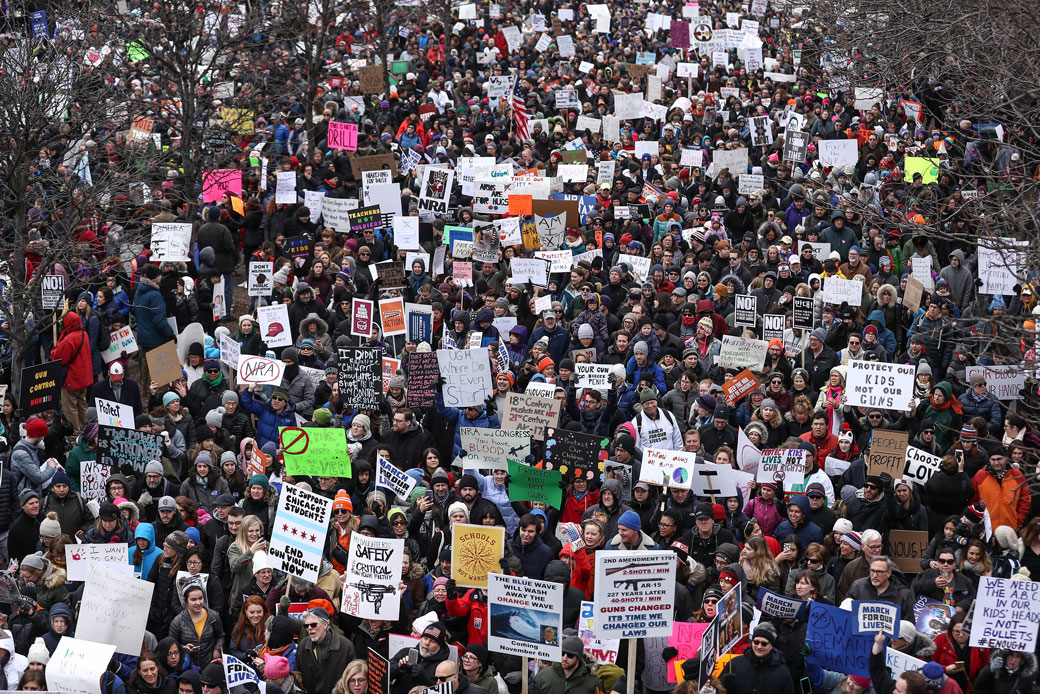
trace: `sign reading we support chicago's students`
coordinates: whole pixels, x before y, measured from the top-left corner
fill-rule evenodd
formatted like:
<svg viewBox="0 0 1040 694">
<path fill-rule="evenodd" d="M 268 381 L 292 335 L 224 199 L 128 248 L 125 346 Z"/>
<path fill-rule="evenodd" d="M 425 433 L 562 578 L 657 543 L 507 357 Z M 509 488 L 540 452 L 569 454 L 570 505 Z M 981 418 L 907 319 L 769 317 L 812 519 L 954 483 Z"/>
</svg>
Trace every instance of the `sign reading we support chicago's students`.
<svg viewBox="0 0 1040 694">
<path fill-rule="evenodd" d="M 332 511 L 332 500 L 288 484 L 283 487 L 274 521 L 271 540 L 268 551 L 271 562 L 271 567 L 313 583 L 317 582 L 326 535 Z"/>
</svg>

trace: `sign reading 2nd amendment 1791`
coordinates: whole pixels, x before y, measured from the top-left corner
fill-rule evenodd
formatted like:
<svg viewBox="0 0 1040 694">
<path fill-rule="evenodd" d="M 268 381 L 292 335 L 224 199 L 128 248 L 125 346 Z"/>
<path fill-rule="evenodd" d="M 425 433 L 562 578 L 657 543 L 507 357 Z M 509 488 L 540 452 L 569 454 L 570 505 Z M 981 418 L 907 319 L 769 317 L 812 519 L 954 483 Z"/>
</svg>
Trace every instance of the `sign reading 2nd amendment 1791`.
<svg viewBox="0 0 1040 694">
<path fill-rule="evenodd" d="M 674 553 L 669 550 L 662 551 L 618 552 L 596 552 L 594 632 L 598 639 L 670 636 L 672 631 L 676 563 Z"/>
</svg>

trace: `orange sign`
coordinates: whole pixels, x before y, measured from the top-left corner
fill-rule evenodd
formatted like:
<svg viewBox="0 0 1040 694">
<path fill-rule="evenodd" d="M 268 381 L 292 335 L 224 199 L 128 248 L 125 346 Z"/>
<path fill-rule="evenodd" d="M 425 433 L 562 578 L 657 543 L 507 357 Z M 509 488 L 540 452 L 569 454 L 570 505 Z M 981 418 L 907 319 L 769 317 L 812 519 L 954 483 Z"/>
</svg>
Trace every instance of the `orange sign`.
<svg viewBox="0 0 1040 694">
<path fill-rule="evenodd" d="M 745 369 L 721 385 L 723 392 L 728 402 L 735 404 L 760 385 L 760 381 L 755 377 L 749 369 Z"/>
<path fill-rule="evenodd" d="M 384 336 L 390 336 L 402 334 L 406 333 L 404 302 L 403 296 L 394 298 L 382 299 L 379 302 L 380 320 Z"/>
<path fill-rule="evenodd" d="M 532 205 L 533 195 L 508 195 L 508 213 L 511 215 L 532 215 Z"/>
</svg>

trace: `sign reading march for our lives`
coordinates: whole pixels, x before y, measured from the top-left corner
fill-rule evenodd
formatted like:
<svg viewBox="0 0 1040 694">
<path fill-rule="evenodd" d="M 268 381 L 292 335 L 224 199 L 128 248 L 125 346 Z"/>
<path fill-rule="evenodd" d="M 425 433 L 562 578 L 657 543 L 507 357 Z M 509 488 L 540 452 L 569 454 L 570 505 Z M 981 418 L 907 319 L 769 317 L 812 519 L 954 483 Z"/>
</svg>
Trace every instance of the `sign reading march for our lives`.
<svg viewBox="0 0 1040 694">
<path fill-rule="evenodd" d="M 672 632 L 676 565 L 674 553 L 669 550 L 662 551 L 620 552 L 597 552 L 595 559 L 595 630 L 597 638 L 628 638 L 669 637 Z"/>
<path fill-rule="evenodd" d="M 353 534 L 351 540 L 343 592 L 341 611 L 356 617 L 393 621 L 398 617 L 400 609 L 400 596 L 398 592 L 398 584 L 401 579 L 404 545 L 404 539 L 390 539 Z"/>
<path fill-rule="evenodd" d="M 869 677 L 868 662 L 873 638 L 856 634 L 856 619 L 852 612 L 817 602 L 812 602 L 809 609 L 809 615 L 805 641 L 811 648 L 807 661 L 826 669 L 848 674 Z"/>
<path fill-rule="evenodd" d="M 229 692 L 260 691 L 260 678 L 252 668 L 238 658 L 224 653 L 222 657 L 226 684 Z M 256 685 L 254 690 L 251 685 Z"/>
<path fill-rule="evenodd" d="M 442 394 L 445 407 L 453 407 L 482 406 L 486 398 L 494 393 L 494 386 L 492 380 L 487 347 L 468 349 L 442 349 L 436 351 L 440 374 L 443 379 Z"/>
<path fill-rule="evenodd" d="M 332 511 L 332 500 L 302 489 L 293 485 L 283 485 L 273 526 L 272 535 L 268 550 L 270 567 L 313 583 L 317 582 L 324 546 Z"/>
<path fill-rule="evenodd" d="M 981 576 L 971 626 L 970 645 L 974 647 L 1009 649 L 1015 651 L 1031 652 L 1035 650 L 1040 616 L 1040 583 Z"/>
<path fill-rule="evenodd" d="M 883 409 L 904 410 L 908 408 L 913 396 L 915 373 L 915 366 L 908 364 L 894 364 L 861 360 L 849 361 L 846 387 L 845 391 L 848 407 L 875 407 Z"/>
<path fill-rule="evenodd" d="M 856 619 L 857 633 L 873 637 L 880 630 L 892 638 L 899 638 L 900 612 L 900 606 L 885 602 L 853 600 L 853 610 Z"/>
<path fill-rule="evenodd" d="M 558 583 L 493 573 L 488 577 L 489 651 L 516 656 L 535 658 L 557 662 L 561 656 L 562 622 L 563 586 Z"/>
<path fill-rule="evenodd" d="M 377 465 L 376 486 L 388 490 L 394 495 L 402 499 L 408 499 L 412 490 L 416 485 L 416 480 L 402 471 L 384 457 L 377 455 Z"/>
<path fill-rule="evenodd" d="M 319 428 L 279 427 L 279 439 L 284 452 L 285 471 L 291 475 L 307 475 L 325 477 L 351 477 L 350 455 L 346 443 L 345 430 L 339 427 L 323 429 Z"/>
<path fill-rule="evenodd" d="M 809 606 L 809 602 L 779 594 L 760 587 L 758 593 L 756 605 L 763 614 L 784 619 L 804 619 Z"/>
</svg>

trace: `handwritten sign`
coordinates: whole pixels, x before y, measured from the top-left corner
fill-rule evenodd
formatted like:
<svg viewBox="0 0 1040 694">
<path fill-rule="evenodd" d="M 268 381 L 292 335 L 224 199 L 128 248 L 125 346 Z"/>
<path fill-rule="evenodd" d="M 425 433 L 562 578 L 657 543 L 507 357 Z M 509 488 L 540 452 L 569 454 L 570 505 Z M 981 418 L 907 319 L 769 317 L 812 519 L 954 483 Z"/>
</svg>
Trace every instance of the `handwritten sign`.
<svg viewBox="0 0 1040 694">
<path fill-rule="evenodd" d="M 284 452 L 285 471 L 291 475 L 309 475 L 325 477 L 351 477 L 351 463 L 344 428 L 319 428 L 279 427 L 279 439 Z"/>
<path fill-rule="evenodd" d="M 279 385 L 282 380 L 285 368 L 285 363 L 281 361 L 253 355 L 248 355 L 240 359 L 237 380 L 238 385 Z"/>
<path fill-rule="evenodd" d="M 770 449 L 762 452 L 756 475 L 756 481 L 761 482 L 784 483 L 789 486 L 797 486 L 804 483 L 805 451 L 800 449 Z"/>
<path fill-rule="evenodd" d="M 1009 649 L 1015 651 L 1031 652 L 1035 650 L 1040 616 L 1037 606 L 1040 602 L 1040 583 L 1029 581 L 1013 581 L 1009 579 L 981 576 L 971 626 L 970 645 L 974 647 Z"/>
<path fill-rule="evenodd" d="M 848 364 L 847 384 L 845 391 L 848 405 L 854 407 L 875 407 L 883 409 L 906 410 L 912 400 L 916 368 L 911 364 L 894 364 L 874 361 L 854 360 Z"/>
<path fill-rule="evenodd" d="M 357 124 L 331 121 L 329 124 L 327 140 L 328 147 L 334 149 L 341 149 L 351 151 L 357 151 L 358 128 Z"/>
<path fill-rule="evenodd" d="M 905 455 L 908 439 L 908 432 L 874 429 L 872 436 L 868 458 L 868 475 L 879 475 L 886 472 L 894 478 L 900 477 L 904 471 L 905 463 Z"/>
</svg>

